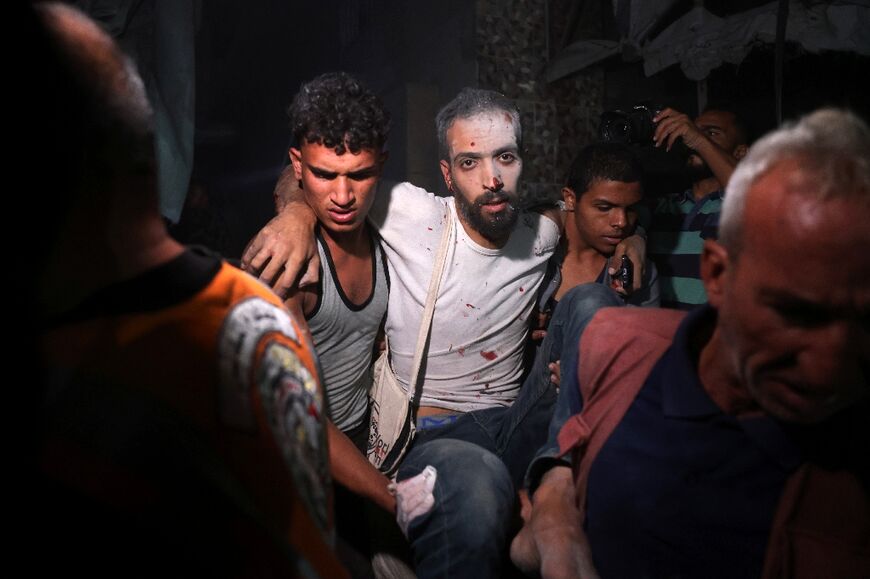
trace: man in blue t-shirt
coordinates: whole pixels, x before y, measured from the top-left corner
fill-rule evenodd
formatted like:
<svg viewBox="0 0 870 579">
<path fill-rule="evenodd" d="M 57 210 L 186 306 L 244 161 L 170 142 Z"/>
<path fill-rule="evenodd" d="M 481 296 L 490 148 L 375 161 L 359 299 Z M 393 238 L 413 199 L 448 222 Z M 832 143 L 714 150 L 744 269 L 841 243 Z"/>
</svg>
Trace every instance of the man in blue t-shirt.
<svg viewBox="0 0 870 579">
<path fill-rule="evenodd" d="M 723 192 L 739 160 L 747 154 L 749 141 L 746 124 L 732 108 L 717 105 L 708 108 L 694 120 L 681 112 L 668 108 L 660 112 L 655 118 L 657 125 L 654 137 L 656 146 L 670 149 L 679 141 L 690 150 L 685 166 L 693 184 L 689 190 L 660 198 L 654 206 L 651 229 L 649 233 L 648 254 L 658 268 L 662 306 L 680 309 L 689 309 L 707 300 L 700 274 L 699 259 L 705 239 L 716 239 Z"/>
</svg>

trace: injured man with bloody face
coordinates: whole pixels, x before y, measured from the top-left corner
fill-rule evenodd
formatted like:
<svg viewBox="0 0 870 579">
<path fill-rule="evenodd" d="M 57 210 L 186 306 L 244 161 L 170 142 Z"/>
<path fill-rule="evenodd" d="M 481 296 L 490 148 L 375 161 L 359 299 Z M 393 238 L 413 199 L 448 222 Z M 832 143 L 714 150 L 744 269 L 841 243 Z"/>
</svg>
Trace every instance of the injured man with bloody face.
<svg viewBox="0 0 870 579">
<path fill-rule="evenodd" d="M 497 92 L 466 88 L 440 111 L 436 122 L 441 153 L 441 170 L 452 197 L 440 197 L 407 183 L 390 185 L 380 182 L 367 221 L 379 233 L 390 276 L 389 304 L 385 328 L 390 350 L 390 368 L 408 393 L 416 390 L 418 434 L 400 465 L 397 476 L 398 520 L 411 542 L 418 576 L 496 577 L 507 547 L 509 523 L 516 499 L 515 490 L 535 449 L 543 443 L 555 394 L 552 388 L 529 396 L 520 391 L 528 323 L 549 259 L 559 239 L 560 218 L 555 208 L 546 214 L 523 211 L 517 204 L 522 168 L 520 119 L 515 105 Z M 271 256 L 293 254 L 284 273 L 292 279 L 314 252 L 310 248 L 314 219 L 303 198 L 293 199 L 250 245 L 242 261 L 253 270 Z M 447 251 L 419 384 L 411 385 L 412 364 L 428 288 L 442 236 L 450 223 Z M 273 232 L 280 231 L 283 238 L 296 240 L 295 247 L 275 250 Z"/>
</svg>

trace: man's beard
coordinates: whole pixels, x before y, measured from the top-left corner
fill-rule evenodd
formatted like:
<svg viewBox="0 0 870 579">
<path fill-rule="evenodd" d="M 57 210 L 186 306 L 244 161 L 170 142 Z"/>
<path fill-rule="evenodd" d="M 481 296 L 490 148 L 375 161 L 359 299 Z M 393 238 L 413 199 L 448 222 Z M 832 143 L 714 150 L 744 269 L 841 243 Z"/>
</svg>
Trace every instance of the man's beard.
<svg viewBox="0 0 870 579">
<path fill-rule="evenodd" d="M 466 197 L 458 190 L 454 196 L 457 208 L 465 221 L 476 231 L 490 241 L 500 241 L 510 234 L 518 218 L 518 211 L 516 205 L 516 195 L 507 193 L 503 191 L 488 191 L 473 202 L 468 202 Z M 505 209 L 495 214 L 489 213 L 485 214 L 483 208 L 484 204 L 503 202 L 507 202 Z"/>
<path fill-rule="evenodd" d="M 685 173 L 692 183 L 694 183 L 714 176 L 713 172 L 705 161 L 695 154 L 689 156 L 686 162 L 685 169 Z M 697 163 L 692 162 L 693 157 L 695 157 L 701 162 Z"/>
</svg>

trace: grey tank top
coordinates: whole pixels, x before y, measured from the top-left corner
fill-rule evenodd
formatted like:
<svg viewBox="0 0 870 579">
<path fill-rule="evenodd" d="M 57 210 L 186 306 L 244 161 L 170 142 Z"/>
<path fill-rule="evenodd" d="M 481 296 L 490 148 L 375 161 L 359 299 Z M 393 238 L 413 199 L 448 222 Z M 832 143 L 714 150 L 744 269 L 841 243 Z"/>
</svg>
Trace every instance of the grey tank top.
<svg viewBox="0 0 870 579">
<path fill-rule="evenodd" d="M 371 385 L 371 367 L 374 344 L 387 308 L 388 298 L 388 283 L 379 241 L 375 236 L 371 236 L 373 271 L 372 293 L 364 303 L 356 305 L 349 300 L 340 286 L 331 255 L 318 230 L 317 240 L 321 264 L 318 300 L 313 312 L 307 320 L 321 365 L 323 381 L 330 415 L 335 425 L 342 431 L 348 431 L 360 425 L 366 415 L 368 403 L 367 395 Z"/>
</svg>

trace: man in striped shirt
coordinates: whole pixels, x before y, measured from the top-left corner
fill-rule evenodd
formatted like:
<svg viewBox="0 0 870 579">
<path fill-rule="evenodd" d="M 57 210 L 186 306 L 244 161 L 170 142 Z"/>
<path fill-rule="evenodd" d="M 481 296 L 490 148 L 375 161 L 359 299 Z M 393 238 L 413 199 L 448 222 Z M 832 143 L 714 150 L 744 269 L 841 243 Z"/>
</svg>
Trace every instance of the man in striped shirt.
<svg viewBox="0 0 870 579">
<path fill-rule="evenodd" d="M 688 309 L 705 302 L 707 298 L 700 276 L 699 258 L 705 239 L 716 239 L 723 192 L 738 162 L 748 152 L 748 137 L 746 127 L 736 112 L 724 107 L 709 107 L 693 121 L 689 116 L 667 107 L 654 118 L 657 126 L 654 138 L 657 147 L 665 146 L 669 150 L 680 139 L 690 151 L 686 166 L 692 180 L 692 187 L 684 192 L 659 198 L 653 210 L 653 219 L 648 244 L 649 256 L 658 268 L 662 307 Z"/>
</svg>

